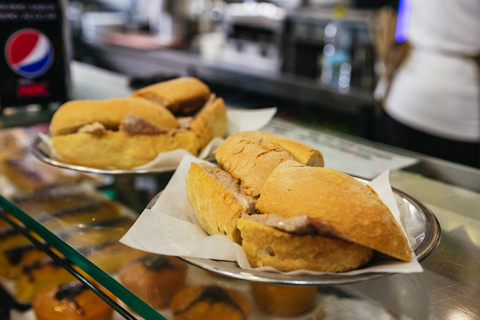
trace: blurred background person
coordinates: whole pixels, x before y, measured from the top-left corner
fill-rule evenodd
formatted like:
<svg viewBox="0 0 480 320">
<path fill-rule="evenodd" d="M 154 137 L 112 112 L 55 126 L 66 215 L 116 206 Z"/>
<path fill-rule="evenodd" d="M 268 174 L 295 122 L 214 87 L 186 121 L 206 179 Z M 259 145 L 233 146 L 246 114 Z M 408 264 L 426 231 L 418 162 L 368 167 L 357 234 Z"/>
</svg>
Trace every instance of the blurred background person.
<svg viewBox="0 0 480 320">
<path fill-rule="evenodd" d="M 400 24 L 405 22 L 403 13 L 411 13 L 408 31 L 408 40 L 394 49 L 391 55 L 395 61 L 387 61 L 387 65 L 401 62 L 396 70 L 388 87 L 383 102 L 383 109 L 378 119 L 376 134 L 376 139 L 384 143 L 471 166 L 480 167 L 480 67 L 479 63 L 480 49 L 480 0 L 401 0 L 396 37 L 397 41 L 404 41 L 399 31 Z"/>
</svg>

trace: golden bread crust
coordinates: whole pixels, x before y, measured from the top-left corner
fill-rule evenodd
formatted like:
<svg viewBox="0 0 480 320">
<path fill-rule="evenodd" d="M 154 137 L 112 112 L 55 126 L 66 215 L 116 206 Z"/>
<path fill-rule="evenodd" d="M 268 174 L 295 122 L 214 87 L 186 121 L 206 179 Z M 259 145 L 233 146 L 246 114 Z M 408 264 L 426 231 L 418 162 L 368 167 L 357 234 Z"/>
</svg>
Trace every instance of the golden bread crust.
<svg viewBox="0 0 480 320">
<path fill-rule="evenodd" d="M 288 138 L 281 136 L 268 132 L 262 132 L 262 135 L 267 139 L 278 145 L 288 151 L 292 153 L 299 162 L 308 166 L 320 167 L 324 167 L 324 159 L 322 154 L 317 150 L 307 146 L 293 139 Z"/>
<path fill-rule="evenodd" d="M 271 266 L 281 271 L 304 269 L 325 272 L 343 272 L 360 267 L 369 261 L 374 250 L 404 261 L 411 261 L 411 251 L 407 239 L 388 208 L 373 190 L 351 177 L 333 169 L 309 166 L 301 163 L 323 165 L 323 158 L 321 153 L 301 143 L 264 132 L 241 132 L 228 138 L 215 152 L 217 160 L 241 187 L 240 192 L 252 197 L 258 211 L 265 216 L 270 214 L 273 218 L 263 224 L 254 220 L 255 215 L 241 219 L 242 215 L 249 212 L 242 212 L 241 200 L 235 198 L 236 190 L 227 189 L 227 184 L 208 176 L 194 163 L 187 179 L 187 194 L 193 183 L 193 175 L 197 181 L 195 197 L 188 195 L 203 227 L 211 234 L 220 234 L 227 228 L 234 234 L 237 227 L 240 232 L 242 246 L 250 262 L 254 267 Z M 275 223 L 282 223 L 290 233 L 277 228 Z M 283 218 L 295 218 L 283 222 Z M 309 234 L 298 234 L 305 231 Z M 307 221 L 301 217 L 308 217 Z"/>
<path fill-rule="evenodd" d="M 257 209 L 261 212 L 266 214 L 273 213 L 285 217 L 305 215 L 326 221 L 335 228 L 351 237 L 353 242 L 370 248 L 404 261 L 411 261 L 411 250 L 405 236 L 389 210 L 373 191 L 353 178 L 341 172 L 328 168 L 307 167 L 293 161 L 283 163 L 276 168 L 268 178 L 263 187 L 261 195 L 257 203 Z"/>
<path fill-rule="evenodd" d="M 211 235 L 224 235 L 236 243 L 240 243 L 240 234 L 235 223 L 242 213 L 243 207 L 235 199 L 233 195 L 218 181 L 209 175 L 203 168 L 206 164 L 202 164 L 192 163 L 186 178 L 187 194 L 188 199 L 193 208 L 200 223 L 207 233 Z"/>
<path fill-rule="evenodd" d="M 179 149 L 184 149 L 195 155 L 199 152 L 199 140 L 196 134 L 191 131 L 170 131 L 165 133 L 152 135 L 144 134 L 131 134 L 119 131 L 106 131 L 103 135 L 97 136 L 87 133 L 77 133 L 66 135 L 50 137 L 55 149 L 65 162 L 76 165 L 99 168 L 109 168 L 114 167 L 120 169 L 127 169 L 142 165 L 151 161 L 157 157 L 159 153 Z"/>
<path fill-rule="evenodd" d="M 91 100 L 67 102 L 56 111 L 50 125 L 51 140 L 56 152 L 61 156 L 59 160 L 72 164 L 96 168 L 110 168 L 127 169 L 139 166 L 154 160 L 162 152 L 183 149 L 195 155 L 215 137 L 223 137 L 226 131 L 228 122 L 223 99 L 216 99 L 204 83 L 194 78 L 180 78 L 153 85 L 137 91 L 129 97 L 97 101 Z M 167 106 L 180 115 L 188 114 L 190 116 L 176 118 Z"/>
<path fill-rule="evenodd" d="M 137 97 L 141 97 L 158 103 L 166 107 L 176 114 L 188 114 L 193 112 L 200 108 L 207 100 L 210 94 L 210 90 L 208 86 L 198 79 L 191 77 L 183 77 L 154 84 L 138 90 L 133 93 L 132 96 Z"/>
<path fill-rule="evenodd" d="M 257 131 L 248 131 L 235 134 L 226 139 L 217 149 L 215 153 L 217 161 L 236 179 L 240 181 L 244 192 L 249 196 L 258 197 L 266 180 L 272 171 L 281 163 L 288 160 L 302 161 L 308 163 L 323 164 L 323 157 L 320 152 L 302 143 L 273 134 Z M 297 158 L 296 154 L 301 156 Z"/>
<path fill-rule="evenodd" d="M 227 131 L 228 121 L 224 102 L 222 98 L 217 98 L 213 103 L 207 106 L 201 110 L 197 116 L 190 125 L 190 129 L 198 134 L 200 139 L 200 149 L 203 149 L 213 138 L 218 137 L 223 137 Z"/>
<path fill-rule="evenodd" d="M 281 271 L 285 272 L 302 269 L 324 272 L 342 272 L 357 268 L 367 263 L 370 259 L 372 255 L 372 249 L 340 239 L 324 237 L 317 235 L 298 235 L 285 232 L 245 219 L 238 219 L 237 226 L 241 232 L 242 242 L 242 246 L 248 258 L 251 265 L 255 267 L 267 266 L 271 266 Z"/>
<path fill-rule="evenodd" d="M 51 136 L 57 136 L 76 132 L 80 127 L 97 122 L 103 125 L 107 128 L 117 128 L 128 114 L 133 114 L 148 121 L 162 129 L 173 129 L 178 127 L 177 121 L 174 115 L 167 109 L 155 103 L 142 98 L 130 97 L 124 98 L 117 98 L 105 100 L 80 100 L 70 101 L 64 104 L 57 110 L 52 118 L 49 129 Z"/>
</svg>

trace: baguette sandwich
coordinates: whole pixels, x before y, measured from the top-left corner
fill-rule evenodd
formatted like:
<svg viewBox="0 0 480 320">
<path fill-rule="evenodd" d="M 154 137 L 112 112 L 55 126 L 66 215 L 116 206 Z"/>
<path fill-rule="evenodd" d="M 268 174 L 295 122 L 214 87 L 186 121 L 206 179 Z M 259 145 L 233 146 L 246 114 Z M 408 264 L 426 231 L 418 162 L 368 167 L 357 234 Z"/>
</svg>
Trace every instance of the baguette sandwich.
<svg viewBox="0 0 480 320">
<path fill-rule="evenodd" d="M 176 115 L 190 115 L 199 109 L 209 98 L 211 93 L 209 87 L 198 79 L 191 77 L 185 77 L 154 84 L 138 90 L 131 95 L 134 97 L 141 97 L 157 103 L 167 108 Z"/>
<path fill-rule="evenodd" d="M 406 238 L 390 211 L 373 190 L 347 175 L 333 169 L 321 167 L 323 159 L 318 151 L 298 142 L 268 133 L 258 132 L 244 132 L 228 138 L 215 152 L 220 166 L 214 167 L 204 164 L 192 164 L 186 178 L 187 196 L 201 224 L 209 234 L 223 234 L 242 246 L 252 266 L 271 266 L 281 271 L 304 269 L 327 272 L 342 272 L 357 268 L 367 263 L 375 251 L 403 261 L 410 261 L 411 251 Z M 229 150 L 228 156 L 223 153 Z"/>
<path fill-rule="evenodd" d="M 159 153 L 179 149 L 184 149 L 195 155 L 215 137 L 223 137 L 227 128 L 227 117 L 223 99 L 215 97 L 204 83 L 194 78 L 179 78 L 145 88 L 135 92 L 129 97 L 101 100 L 71 101 L 64 104 L 55 112 L 50 125 L 51 141 L 61 160 L 71 164 L 97 168 L 110 168 L 127 169 L 142 165 L 155 159 Z M 161 101 L 149 98 L 154 94 L 147 94 L 152 91 L 163 97 Z M 174 108 L 175 112 L 168 108 Z"/>
</svg>

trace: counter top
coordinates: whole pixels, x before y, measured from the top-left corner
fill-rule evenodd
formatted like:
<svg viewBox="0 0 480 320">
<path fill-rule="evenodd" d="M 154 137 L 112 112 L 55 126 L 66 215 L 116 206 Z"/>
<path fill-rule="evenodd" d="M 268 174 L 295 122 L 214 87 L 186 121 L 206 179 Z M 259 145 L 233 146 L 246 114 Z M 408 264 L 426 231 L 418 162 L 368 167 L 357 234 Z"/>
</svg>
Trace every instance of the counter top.
<svg viewBox="0 0 480 320">
<path fill-rule="evenodd" d="M 462 166 L 405 151 L 399 150 L 358 138 L 340 135 L 330 132 L 318 132 L 318 136 L 331 134 L 341 141 L 347 142 L 400 156 L 408 157 L 420 160 L 411 162 L 402 168 L 389 167 L 391 163 L 370 162 L 373 165 L 391 169 L 391 182 L 392 186 L 404 191 L 423 202 L 436 214 L 442 228 L 442 240 L 436 251 L 421 264 L 426 271 L 420 274 L 396 275 L 353 285 L 342 286 L 341 290 L 346 290 L 361 296 L 367 296 L 399 314 L 412 319 L 479 319 L 480 309 L 480 170 Z M 280 127 L 284 135 L 298 138 L 299 130 L 303 135 L 303 141 L 307 143 L 312 142 L 306 137 L 315 135 L 315 130 L 300 127 L 289 122 L 277 119 L 265 128 L 269 131 L 278 132 Z M 343 159 L 351 164 L 355 162 L 355 157 L 349 158 L 341 150 L 337 150 L 338 157 L 336 161 Z M 461 179 L 454 180 L 455 175 Z M 358 159 L 363 157 L 358 154 Z M 329 165 L 335 168 L 335 164 Z M 436 170 L 436 174 L 431 173 Z M 469 178 L 465 179 L 466 174 Z"/>
<path fill-rule="evenodd" d="M 326 160 L 328 167 L 347 168 L 361 160 L 370 152 L 372 156 L 385 155 L 392 155 L 406 161 L 399 165 L 387 160 L 370 162 L 378 170 L 391 169 L 390 179 L 392 186 L 401 190 L 421 201 L 434 212 L 440 223 L 442 230 L 442 239 L 437 249 L 421 263 L 424 269 L 424 273 L 408 274 L 399 274 L 353 284 L 318 288 L 320 299 L 332 302 L 340 297 L 328 298 L 332 292 L 342 292 L 341 298 L 347 297 L 360 301 L 372 303 L 389 311 L 392 319 L 435 319 L 469 320 L 480 319 L 480 204 L 480 170 L 462 166 L 374 143 L 370 141 L 326 131 L 310 129 L 284 120 L 275 119 L 264 129 L 297 138 L 307 143 L 314 141 L 327 141 L 330 136 L 350 147 L 333 149 Z M 72 73 L 76 97 L 90 97 L 99 98 L 126 95 L 129 91 L 124 77 L 80 64 L 74 63 Z M 89 262 L 82 260 L 80 267 L 97 281 L 124 299 L 124 303 L 135 309 L 139 308 L 139 304 L 132 300 L 126 289 L 118 284 L 114 274 L 110 277 L 94 271 L 93 259 Z M 164 175 L 159 177 L 145 178 L 118 181 L 118 183 L 145 190 L 158 182 L 157 188 L 168 181 L 169 177 Z M 192 272 L 190 280 L 194 284 L 208 279 L 226 286 L 240 288 L 246 284 L 229 278 L 214 279 L 198 270 Z M 104 85 L 97 87 L 87 83 L 93 73 L 102 78 Z M 349 148 L 362 148 L 362 153 L 351 153 Z M 62 245 L 58 250 L 78 255 Z M 314 319 L 319 313 L 313 313 L 300 319 Z M 330 310 L 331 319 L 337 319 L 341 315 Z M 262 317 L 256 310 L 255 317 L 265 319 L 275 319 Z M 169 311 L 160 311 L 163 315 L 169 317 Z M 345 303 L 344 310 L 349 307 Z"/>
</svg>

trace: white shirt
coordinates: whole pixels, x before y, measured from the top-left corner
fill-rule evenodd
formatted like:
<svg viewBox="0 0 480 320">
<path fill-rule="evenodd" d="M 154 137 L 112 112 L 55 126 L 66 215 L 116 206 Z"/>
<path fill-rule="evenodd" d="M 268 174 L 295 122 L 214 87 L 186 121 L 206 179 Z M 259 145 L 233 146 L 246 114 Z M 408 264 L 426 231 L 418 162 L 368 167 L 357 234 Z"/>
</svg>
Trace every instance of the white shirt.
<svg viewBox="0 0 480 320">
<path fill-rule="evenodd" d="M 413 47 L 408 58 L 399 69 L 392 83 L 389 94 L 385 102 L 385 108 L 388 114 L 398 121 L 421 131 L 449 139 L 468 142 L 480 142 L 480 89 L 478 69 L 473 60 L 462 56 L 480 54 L 480 0 L 412 0 L 412 9 L 408 39 Z"/>
</svg>

